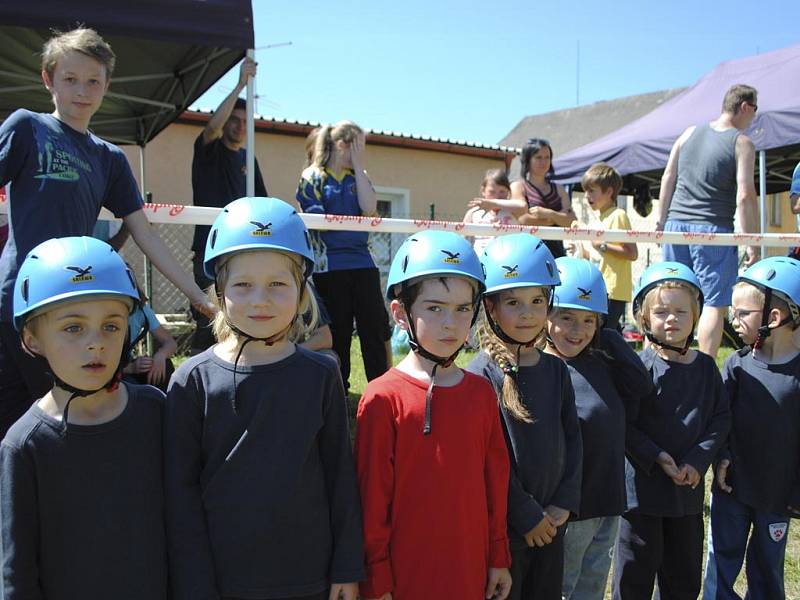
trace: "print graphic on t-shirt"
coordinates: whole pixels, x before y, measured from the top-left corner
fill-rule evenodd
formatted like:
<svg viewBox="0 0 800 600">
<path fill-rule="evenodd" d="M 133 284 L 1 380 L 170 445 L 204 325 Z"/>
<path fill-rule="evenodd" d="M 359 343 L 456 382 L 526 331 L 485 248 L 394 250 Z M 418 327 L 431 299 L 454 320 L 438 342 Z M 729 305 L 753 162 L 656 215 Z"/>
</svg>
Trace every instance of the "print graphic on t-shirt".
<svg viewBox="0 0 800 600">
<path fill-rule="evenodd" d="M 52 138 L 49 131 L 35 121 L 31 121 L 38 152 L 38 171 L 34 178 L 44 180 L 66 181 L 70 182 L 79 180 L 82 172 L 91 174 L 92 170 L 90 163 L 77 156 L 76 149 L 69 143 L 69 139 L 64 136 Z M 44 188 L 45 182 L 43 180 L 40 189 Z"/>
</svg>

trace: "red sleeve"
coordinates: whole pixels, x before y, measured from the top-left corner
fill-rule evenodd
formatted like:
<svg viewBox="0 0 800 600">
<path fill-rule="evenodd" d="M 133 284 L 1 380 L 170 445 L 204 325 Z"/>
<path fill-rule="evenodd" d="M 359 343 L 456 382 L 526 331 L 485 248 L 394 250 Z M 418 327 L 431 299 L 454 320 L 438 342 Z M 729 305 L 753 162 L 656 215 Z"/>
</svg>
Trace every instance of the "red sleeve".
<svg viewBox="0 0 800 600">
<path fill-rule="evenodd" d="M 389 553 L 389 544 L 391 533 L 391 507 L 394 494 L 395 435 L 394 416 L 390 400 L 369 385 L 359 403 L 357 415 L 357 432 L 354 451 L 362 503 L 362 514 L 364 533 L 364 545 L 367 579 L 360 583 L 360 595 L 365 598 L 379 598 L 395 588 Z"/>
<path fill-rule="evenodd" d="M 511 567 L 511 561 L 509 546 L 507 518 L 508 487 L 510 463 L 495 396 L 488 383 L 485 383 L 491 396 L 490 409 L 490 427 L 485 466 L 485 476 L 489 517 L 489 566 L 495 568 Z"/>
</svg>

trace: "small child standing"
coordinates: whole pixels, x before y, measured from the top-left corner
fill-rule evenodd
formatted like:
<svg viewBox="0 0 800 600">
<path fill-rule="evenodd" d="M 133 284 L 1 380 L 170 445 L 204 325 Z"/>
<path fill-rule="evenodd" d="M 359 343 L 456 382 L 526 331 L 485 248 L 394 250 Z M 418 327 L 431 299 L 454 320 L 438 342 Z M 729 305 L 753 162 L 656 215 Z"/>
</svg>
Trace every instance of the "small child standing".
<svg viewBox="0 0 800 600">
<path fill-rule="evenodd" d="M 2 597 L 7 600 L 142 599 L 165 600 L 167 596 L 167 567 L 162 476 L 162 428 L 163 392 L 149 386 L 120 383 L 122 357 L 127 357 L 128 316 L 139 297 L 127 266 L 108 244 L 87 236 L 50 239 L 32 249 L 20 267 L 14 289 L 14 324 L 27 351 L 46 359 L 56 384 L 12 426 L 0 445 L 0 512 L 2 516 Z"/>
<path fill-rule="evenodd" d="M 574 390 L 583 446 L 583 464 L 580 507 L 575 518 L 568 522 L 564 538 L 564 573 L 562 595 L 565 600 L 600 600 L 604 599 L 613 546 L 619 529 L 620 515 L 626 510 L 625 459 L 626 426 L 636 416 L 639 400 L 650 392 L 652 385 L 649 373 L 618 332 L 602 327 L 602 320 L 608 309 L 605 283 L 599 270 L 587 260 L 561 256 L 556 262 L 562 283 L 556 288 L 553 309 L 548 318 L 546 352 L 566 361 Z"/>
<path fill-rule="evenodd" d="M 626 303 L 630 301 L 632 290 L 632 263 L 639 257 L 636 243 L 628 243 L 593 241 L 592 245 L 601 257 L 599 267 L 604 279 L 608 293 L 608 313 L 604 326 L 621 332 L 621 319 L 625 314 Z M 631 230 L 631 224 L 626 212 L 617 206 L 617 197 L 622 187 L 623 181 L 618 172 L 606 163 L 598 163 L 591 166 L 584 175 L 581 181 L 588 203 L 597 214 L 604 229 Z"/>
<path fill-rule="evenodd" d="M 173 593 L 177 600 L 292 598 L 307 600 L 355 600 L 363 569 L 362 535 L 358 489 L 350 447 L 346 403 L 337 365 L 329 358 L 294 345 L 309 305 L 314 313 L 309 328 L 317 321 L 313 295 L 304 283 L 313 265 L 313 254 L 305 224 L 292 207 L 276 198 L 241 198 L 227 205 L 212 226 L 206 246 L 204 269 L 213 283 L 220 309 L 213 325 L 218 344 L 184 362 L 176 371 L 169 386 L 164 430 L 167 525 Z"/>
<path fill-rule="evenodd" d="M 486 376 L 496 389 L 511 465 L 508 501 L 508 524 L 512 558 L 512 599 L 561 600 L 564 555 L 563 538 L 564 526 L 570 514 L 577 512 L 580 500 L 582 446 L 573 390 L 567 368 L 559 358 L 542 352 L 534 346 L 542 340 L 554 288 L 560 281 L 553 255 L 542 240 L 525 233 L 498 237 L 488 245 L 482 258 L 487 284 L 484 300 L 485 319 L 478 330 L 482 351 L 470 364 L 469 370 Z"/>
<path fill-rule="evenodd" d="M 639 325 L 651 344 L 639 356 L 651 373 L 655 391 L 641 402 L 636 420 L 629 428 L 635 435 L 628 435 L 626 473 L 628 512 L 623 515 L 615 550 L 613 592 L 615 600 L 631 600 L 651 597 L 656 576 L 661 600 L 697 598 L 701 587 L 703 540 L 704 475 L 727 436 L 730 426 L 728 401 L 719 370 L 711 357 L 690 347 L 701 310 L 703 298 L 699 283 L 691 269 L 675 261 L 652 264 L 643 274 L 633 300 L 634 309 Z"/>
<path fill-rule="evenodd" d="M 712 496 L 708 556 L 703 597 L 707 600 L 740 598 L 733 588 L 746 555 L 747 597 L 756 600 L 784 598 L 784 561 L 790 518 L 800 516 L 800 354 L 791 339 L 800 324 L 800 262 L 785 257 L 770 257 L 751 266 L 739 278 L 732 295 L 732 324 L 747 347 L 729 356 L 723 370 L 723 378 L 730 400 L 733 425 L 728 441 L 720 454 Z"/>
<path fill-rule="evenodd" d="M 394 368 L 368 384 L 359 404 L 355 452 L 363 505 L 367 580 L 360 585 L 362 599 L 416 600 L 425 598 L 506 599 L 511 583 L 508 568 L 510 561 L 505 523 L 508 488 L 508 458 L 491 386 L 478 376 L 462 371 L 453 362 L 467 339 L 484 285 L 482 267 L 467 240 L 452 232 L 424 231 L 411 235 L 396 252 L 388 277 L 387 292 L 394 320 L 408 332 L 412 351 Z"/>
<path fill-rule="evenodd" d="M 518 200 L 510 200 L 510 184 L 507 172 L 503 169 L 491 169 L 486 171 L 480 190 L 481 197 L 471 200 L 468 204 L 468 209 L 463 219 L 463 223 L 476 224 L 518 224 L 511 210 L 517 206 L 522 207 L 524 203 Z M 473 247 L 476 253 L 480 258 L 486 246 L 493 238 L 492 236 L 474 236 Z"/>
</svg>

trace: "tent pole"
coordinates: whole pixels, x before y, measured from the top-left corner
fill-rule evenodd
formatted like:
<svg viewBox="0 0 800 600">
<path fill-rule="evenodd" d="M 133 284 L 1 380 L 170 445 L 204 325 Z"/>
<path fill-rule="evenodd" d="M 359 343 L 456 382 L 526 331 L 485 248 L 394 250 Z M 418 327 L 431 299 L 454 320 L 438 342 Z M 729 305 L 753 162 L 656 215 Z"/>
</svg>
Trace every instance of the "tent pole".
<svg viewBox="0 0 800 600">
<path fill-rule="evenodd" d="M 759 150 L 759 199 L 760 221 L 760 233 L 766 233 L 766 155 L 765 150 Z M 761 258 L 765 258 L 766 247 L 762 245 L 761 248 Z"/>
<path fill-rule="evenodd" d="M 246 194 L 251 197 L 255 195 L 254 182 L 255 167 L 254 154 L 255 137 L 254 122 L 254 78 L 250 75 L 247 82 L 247 100 L 246 117 L 247 121 L 246 125 L 247 129 L 246 166 Z M 254 49 L 247 49 L 247 58 L 254 59 Z"/>
<path fill-rule="evenodd" d="M 143 252 L 143 272 L 145 293 L 152 308 L 152 268 L 151 263 L 147 256 Z M 140 178 L 140 185 L 142 197 L 146 203 L 148 200 L 146 189 L 145 147 L 145 143 L 139 144 Z M 148 356 L 152 356 L 153 352 L 153 347 L 152 338 L 149 334 L 145 337 L 146 341 L 146 351 Z"/>
</svg>

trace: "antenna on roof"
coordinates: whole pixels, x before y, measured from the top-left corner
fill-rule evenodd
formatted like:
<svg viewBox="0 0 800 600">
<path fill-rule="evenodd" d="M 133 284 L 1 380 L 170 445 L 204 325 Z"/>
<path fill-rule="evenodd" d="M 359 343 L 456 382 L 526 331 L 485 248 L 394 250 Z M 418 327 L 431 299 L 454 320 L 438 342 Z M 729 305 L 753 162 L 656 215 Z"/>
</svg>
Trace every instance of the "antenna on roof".
<svg viewBox="0 0 800 600">
<path fill-rule="evenodd" d="M 270 49 L 279 47 L 283 47 L 292 45 L 292 41 L 286 41 L 288 42 L 283 42 L 264 45 L 265 46 L 260 46 L 255 48 L 256 51 L 261 50 Z"/>
</svg>

